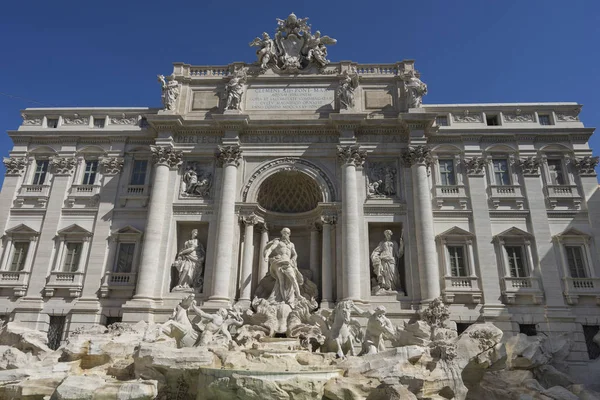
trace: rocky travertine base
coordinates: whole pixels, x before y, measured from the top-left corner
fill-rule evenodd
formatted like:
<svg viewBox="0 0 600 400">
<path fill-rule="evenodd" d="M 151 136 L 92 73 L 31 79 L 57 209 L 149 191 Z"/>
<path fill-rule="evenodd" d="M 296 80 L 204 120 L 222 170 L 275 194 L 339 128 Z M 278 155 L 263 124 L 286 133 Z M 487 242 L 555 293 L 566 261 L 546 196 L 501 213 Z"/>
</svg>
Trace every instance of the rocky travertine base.
<svg viewBox="0 0 600 400">
<path fill-rule="evenodd" d="M 440 327 L 418 321 L 405 325 L 394 346 L 376 354 L 336 358 L 335 353 L 312 353 L 297 346 L 289 339 L 270 339 L 244 348 L 236 346 L 177 348 L 176 340 L 165 336 L 159 326 L 142 322 L 135 325 L 115 324 L 108 329 L 99 326 L 73 333 L 65 345 L 55 351 L 48 349 L 44 334 L 24 328 L 15 323 L 6 324 L 0 331 L 0 399 L 50 399 L 54 400 L 105 399 L 131 400 L 162 399 L 166 400 L 211 399 L 307 399 L 347 400 L 352 399 L 384 400 L 397 399 L 538 399 L 542 400 L 600 399 L 600 395 L 569 374 L 564 361 L 570 350 L 570 343 L 566 336 L 547 337 L 518 335 L 502 342 L 502 331 L 490 324 L 474 324 L 459 336 L 451 323 Z M 590 364 L 589 371 L 600 371 L 600 360 Z"/>
</svg>

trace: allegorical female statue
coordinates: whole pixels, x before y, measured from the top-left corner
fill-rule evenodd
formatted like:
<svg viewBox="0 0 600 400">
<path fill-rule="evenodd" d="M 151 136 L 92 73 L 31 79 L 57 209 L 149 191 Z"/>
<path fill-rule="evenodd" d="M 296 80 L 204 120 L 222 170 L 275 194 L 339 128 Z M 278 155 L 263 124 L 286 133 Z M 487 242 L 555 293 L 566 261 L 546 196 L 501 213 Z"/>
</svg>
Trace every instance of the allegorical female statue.
<svg viewBox="0 0 600 400">
<path fill-rule="evenodd" d="M 194 289 L 200 291 L 202 290 L 202 284 L 203 266 L 205 258 L 205 252 L 204 248 L 197 238 L 198 234 L 198 230 L 193 228 L 190 239 L 185 242 L 183 248 L 178 254 L 176 259 L 172 266 L 176 268 L 178 275 L 178 280 L 176 285 L 173 290 L 179 290 Z"/>
<path fill-rule="evenodd" d="M 381 241 L 371 254 L 371 259 L 374 273 L 376 278 L 376 282 L 373 286 L 373 293 L 378 294 L 394 291 L 401 292 L 399 272 L 397 266 L 399 258 L 404 254 L 404 245 L 401 236 L 399 244 L 391 240 L 392 234 L 392 230 L 384 230 L 385 240 Z"/>
</svg>

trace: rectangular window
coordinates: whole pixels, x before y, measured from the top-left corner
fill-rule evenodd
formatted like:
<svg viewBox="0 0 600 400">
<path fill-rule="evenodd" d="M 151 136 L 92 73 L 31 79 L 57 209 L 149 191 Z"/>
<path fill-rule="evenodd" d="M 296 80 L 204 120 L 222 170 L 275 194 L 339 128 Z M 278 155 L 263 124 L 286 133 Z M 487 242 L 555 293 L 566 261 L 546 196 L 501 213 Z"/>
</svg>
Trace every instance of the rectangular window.
<svg viewBox="0 0 600 400">
<path fill-rule="evenodd" d="M 130 181 L 130 185 L 144 185 L 146 177 L 148 162 L 147 160 L 135 160 L 133 165 L 133 169 Z"/>
<path fill-rule="evenodd" d="M 446 116 L 437 116 L 436 119 L 436 125 L 439 126 L 448 126 L 448 117 Z"/>
<path fill-rule="evenodd" d="M 98 167 L 98 161 L 86 161 L 85 164 L 85 169 L 82 183 L 85 185 L 93 185 L 95 181 L 97 173 Z"/>
<path fill-rule="evenodd" d="M 94 124 L 94 127 L 97 128 L 104 128 L 105 124 L 105 118 L 95 118 L 95 116 L 93 120 Z"/>
<path fill-rule="evenodd" d="M 43 185 L 45 182 L 49 164 L 49 160 L 36 160 L 36 168 L 34 173 L 33 182 L 34 185 Z"/>
<path fill-rule="evenodd" d="M 50 128 L 57 128 L 58 126 L 58 119 L 49 119 L 51 118 L 47 119 L 47 127 Z"/>
<path fill-rule="evenodd" d="M 62 339 L 66 322 L 66 316 L 50 316 L 49 325 L 47 336 L 48 340 L 48 347 L 53 350 L 59 349 Z"/>
<path fill-rule="evenodd" d="M 565 177 L 563 172 L 562 163 L 561 159 L 550 159 L 546 162 L 548 163 L 549 175 L 550 181 L 552 185 L 565 185 L 566 183 Z"/>
<path fill-rule="evenodd" d="M 588 354 L 590 360 L 597 359 L 600 355 L 600 346 L 593 341 L 594 337 L 599 333 L 600 329 L 599 325 L 582 325 L 583 329 L 584 336 L 587 348 Z"/>
<path fill-rule="evenodd" d="M 582 246 L 565 246 L 565 250 L 567 258 L 569 268 L 570 276 L 573 278 L 586 278 L 586 271 L 584 259 Z"/>
<path fill-rule="evenodd" d="M 10 267 L 10 271 L 16 272 L 17 271 L 22 271 L 24 268 L 28 250 L 30 243 L 28 242 L 13 242 L 13 254 Z"/>
<path fill-rule="evenodd" d="M 510 273 L 511 277 L 526 277 L 527 275 L 526 266 L 523 257 L 523 248 L 519 246 L 506 246 L 505 250 L 507 254 Z"/>
<path fill-rule="evenodd" d="M 454 163 L 452 159 L 443 159 L 439 161 L 440 175 L 441 181 L 439 182 L 443 185 L 456 185 L 456 178 L 455 174 Z"/>
<path fill-rule="evenodd" d="M 498 116 L 494 115 L 496 116 L 486 116 L 486 122 L 488 126 L 498 126 L 499 124 L 498 120 Z"/>
<path fill-rule="evenodd" d="M 116 264 L 113 272 L 122 273 L 131 273 L 132 269 L 135 247 L 135 243 L 120 243 L 119 246 L 117 259 Z"/>
<path fill-rule="evenodd" d="M 519 332 L 528 336 L 536 336 L 537 334 L 537 329 L 536 324 L 519 324 Z"/>
<path fill-rule="evenodd" d="M 510 185 L 510 179 L 508 167 L 508 161 L 505 159 L 493 159 L 492 161 L 493 165 L 495 181 L 495 185 Z"/>
<path fill-rule="evenodd" d="M 538 117 L 540 125 L 551 125 L 550 120 L 550 116 L 548 115 L 538 115 Z"/>
<path fill-rule="evenodd" d="M 63 267 L 62 272 L 77 272 L 79 265 L 81 255 L 82 247 L 82 243 L 71 242 L 67 242 L 66 245 Z"/>
<path fill-rule="evenodd" d="M 468 275 L 466 270 L 466 266 L 464 254 L 464 248 L 461 246 L 447 246 L 448 250 L 450 263 L 451 276 L 456 277 L 463 277 Z"/>
</svg>

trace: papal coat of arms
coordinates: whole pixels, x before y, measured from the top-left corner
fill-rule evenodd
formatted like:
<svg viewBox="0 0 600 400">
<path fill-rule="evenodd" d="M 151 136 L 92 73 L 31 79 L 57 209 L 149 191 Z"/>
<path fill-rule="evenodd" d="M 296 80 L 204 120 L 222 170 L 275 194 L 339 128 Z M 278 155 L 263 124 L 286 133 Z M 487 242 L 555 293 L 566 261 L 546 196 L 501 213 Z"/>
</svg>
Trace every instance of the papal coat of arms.
<svg viewBox="0 0 600 400">
<path fill-rule="evenodd" d="M 262 38 L 257 38 L 249 44 L 260 48 L 257 51 L 258 63 L 264 73 L 269 67 L 279 72 L 296 73 L 308 70 L 313 65 L 320 69 L 326 66 L 329 62 L 326 57 L 327 53 L 326 45 L 333 45 L 338 41 L 328 36 L 321 36 L 320 32 L 311 33 L 311 27 L 307 23 L 308 18 L 298 18 L 293 12 L 285 20 L 277 19 L 278 25 L 274 39 L 264 31 Z"/>
</svg>

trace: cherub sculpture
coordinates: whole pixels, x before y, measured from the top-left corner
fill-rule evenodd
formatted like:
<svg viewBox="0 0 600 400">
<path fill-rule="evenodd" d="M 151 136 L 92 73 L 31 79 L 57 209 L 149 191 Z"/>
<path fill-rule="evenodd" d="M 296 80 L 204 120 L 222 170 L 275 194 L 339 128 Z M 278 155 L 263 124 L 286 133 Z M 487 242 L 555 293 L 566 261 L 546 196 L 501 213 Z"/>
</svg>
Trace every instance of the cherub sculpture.
<svg viewBox="0 0 600 400">
<path fill-rule="evenodd" d="M 309 37 L 306 41 L 303 52 L 306 56 L 307 60 L 316 64 L 321 68 L 325 67 L 330 61 L 326 59 L 327 53 L 327 49 L 325 45 L 333 45 L 337 43 L 337 40 L 329 37 L 330 36 L 321 36 L 320 31 L 316 31 L 314 35 L 309 35 Z"/>
</svg>

